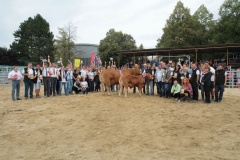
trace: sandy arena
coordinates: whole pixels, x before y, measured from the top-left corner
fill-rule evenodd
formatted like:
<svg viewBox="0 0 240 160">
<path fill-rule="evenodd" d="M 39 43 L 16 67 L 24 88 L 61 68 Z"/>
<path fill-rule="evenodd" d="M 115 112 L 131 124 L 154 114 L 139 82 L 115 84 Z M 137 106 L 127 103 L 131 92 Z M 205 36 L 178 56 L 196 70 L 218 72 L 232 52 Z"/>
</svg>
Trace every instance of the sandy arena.
<svg viewBox="0 0 240 160">
<path fill-rule="evenodd" d="M 15 160 L 54 159 L 63 160 L 67 159 L 72 160 L 78 159 L 101 160 L 113 160 L 117 159 L 124 160 L 153 160 L 170 159 L 175 160 L 182 159 L 186 160 L 190 159 L 203 160 L 209 159 L 230 160 L 240 160 L 240 89 L 226 89 L 222 103 L 211 103 L 209 106 L 201 102 L 195 103 L 176 102 L 172 99 L 167 99 L 154 96 L 146 96 L 144 95 L 140 98 L 138 94 L 134 94 L 130 93 L 128 98 L 120 97 L 115 91 L 109 96 L 98 93 L 91 93 L 87 96 L 83 95 L 75 95 L 35 99 L 24 100 L 12 102 L 10 97 L 11 87 L 0 87 L 0 160 Z M 23 91 L 24 87 L 21 85 L 21 98 L 23 99 Z"/>
</svg>

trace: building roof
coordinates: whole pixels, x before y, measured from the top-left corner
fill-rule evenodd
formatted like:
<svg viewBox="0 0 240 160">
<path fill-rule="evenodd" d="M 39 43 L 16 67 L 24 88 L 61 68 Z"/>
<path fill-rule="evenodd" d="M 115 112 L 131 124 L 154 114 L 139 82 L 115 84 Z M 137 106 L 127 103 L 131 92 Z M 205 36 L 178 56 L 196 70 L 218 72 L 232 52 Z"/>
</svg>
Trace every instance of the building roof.
<svg viewBox="0 0 240 160">
<path fill-rule="evenodd" d="M 93 46 L 98 47 L 100 45 L 95 44 L 81 43 L 76 43 L 73 45 L 78 46 Z"/>
<path fill-rule="evenodd" d="M 240 52 L 240 43 L 235 43 L 233 44 L 228 44 L 210 45 L 200 45 L 184 47 L 180 47 L 162 48 L 147 49 L 137 50 L 126 50 L 116 51 L 116 54 L 120 55 L 120 54 L 136 56 L 141 56 L 145 55 L 148 56 L 164 54 L 170 54 L 168 53 L 175 54 L 193 54 L 197 52 L 198 53 L 208 53 L 233 52 Z"/>
</svg>

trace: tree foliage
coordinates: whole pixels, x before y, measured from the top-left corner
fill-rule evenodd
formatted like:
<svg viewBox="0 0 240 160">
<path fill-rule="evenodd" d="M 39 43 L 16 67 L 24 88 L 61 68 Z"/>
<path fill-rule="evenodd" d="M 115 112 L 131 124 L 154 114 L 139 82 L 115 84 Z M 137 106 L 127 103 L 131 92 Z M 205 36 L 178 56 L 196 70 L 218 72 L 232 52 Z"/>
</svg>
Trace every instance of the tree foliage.
<svg viewBox="0 0 240 160">
<path fill-rule="evenodd" d="M 67 64 L 68 62 L 68 60 L 72 60 L 74 53 L 74 41 L 76 40 L 77 36 L 77 28 L 71 23 L 67 23 L 69 24 L 62 28 L 58 28 L 59 32 L 59 36 L 58 34 L 55 45 L 56 49 L 56 58 L 59 59 L 61 57 L 63 60 L 63 64 Z"/>
<path fill-rule="evenodd" d="M 216 35 L 215 37 L 216 43 L 222 44 L 225 43 L 239 43 L 240 41 L 240 1 L 238 0 L 225 0 L 223 4 L 221 5 L 219 13 L 220 18 L 219 19 L 217 23 L 216 29 L 215 31 Z"/>
<path fill-rule="evenodd" d="M 115 62 L 118 63 L 117 60 L 117 56 L 115 53 L 116 51 L 123 50 L 127 50 L 136 49 L 136 43 L 134 39 L 131 35 L 124 33 L 121 31 L 118 32 L 113 29 L 111 29 L 106 33 L 106 37 L 100 41 L 99 48 L 98 47 L 100 58 L 101 56 L 102 62 L 103 63 L 108 62 L 111 56 Z M 129 61 L 128 57 L 124 56 L 121 56 L 120 63 L 121 65 L 126 63 Z"/>
<path fill-rule="evenodd" d="M 197 42 L 196 44 L 200 45 L 213 44 L 214 42 L 213 36 L 214 32 L 214 28 L 216 23 L 213 19 L 213 14 L 203 5 L 201 5 L 194 14 L 193 17 L 197 22 L 197 31 L 198 33 Z"/>
<path fill-rule="evenodd" d="M 18 53 L 19 61 L 20 64 L 26 64 L 26 62 L 30 61 L 35 63 L 39 63 L 41 58 L 41 57 L 45 59 L 49 55 L 53 61 L 54 57 L 54 36 L 52 32 L 50 32 L 50 27 L 48 22 L 39 14 L 38 14 L 33 18 L 29 17 L 28 20 L 26 20 L 20 24 L 19 29 L 13 33 L 15 39 L 13 43 L 9 46 L 14 52 Z"/>
<path fill-rule="evenodd" d="M 19 65 L 18 57 L 17 53 L 10 49 L 5 48 L 1 48 L 0 46 L 0 58 L 1 56 L 0 61 L 0 65 Z"/>
<path fill-rule="evenodd" d="M 185 7 L 181 1 L 179 1 L 176 6 L 173 12 L 170 16 L 166 23 L 165 27 L 163 29 L 164 33 L 160 39 L 158 39 L 157 47 L 172 47 L 187 46 L 192 45 L 197 43 L 197 38 L 199 33 L 197 31 L 197 24 L 195 20 L 190 14 L 190 9 Z"/>
</svg>

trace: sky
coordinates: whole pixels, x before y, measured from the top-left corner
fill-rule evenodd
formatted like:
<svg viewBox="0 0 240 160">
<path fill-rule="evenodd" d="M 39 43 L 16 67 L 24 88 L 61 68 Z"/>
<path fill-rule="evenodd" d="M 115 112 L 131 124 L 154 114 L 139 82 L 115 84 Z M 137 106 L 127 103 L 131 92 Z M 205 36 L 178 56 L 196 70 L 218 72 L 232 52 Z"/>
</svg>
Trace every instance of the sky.
<svg viewBox="0 0 240 160">
<path fill-rule="evenodd" d="M 70 22 L 77 27 L 77 38 L 75 43 L 82 43 L 99 44 L 101 39 L 105 38 L 107 32 L 112 28 L 118 31 L 132 35 L 136 42 L 137 46 L 143 44 L 144 48 L 155 48 L 158 38 L 160 38 L 163 33 L 162 29 L 165 27 L 166 22 L 179 0 L 1 0 L 0 5 L 0 47 L 5 47 L 9 48 L 14 39 L 13 33 L 19 28 L 20 23 L 29 18 L 39 14 L 50 24 L 50 31 L 52 31 L 55 37 L 58 35 L 58 28 L 66 26 Z M 210 12 L 214 14 L 214 19 L 217 19 L 219 10 L 224 0 L 182 0 L 184 6 L 190 8 L 191 14 L 192 14 L 197 10 L 200 5 L 204 4 Z"/>
</svg>

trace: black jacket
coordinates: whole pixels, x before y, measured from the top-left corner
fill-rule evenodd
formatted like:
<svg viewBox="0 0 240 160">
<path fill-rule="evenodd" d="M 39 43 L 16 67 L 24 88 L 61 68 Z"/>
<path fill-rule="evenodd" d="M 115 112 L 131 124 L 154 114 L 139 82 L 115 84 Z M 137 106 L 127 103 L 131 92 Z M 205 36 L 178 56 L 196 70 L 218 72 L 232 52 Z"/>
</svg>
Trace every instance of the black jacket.
<svg viewBox="0 0 240 160">
<path fill-rule="evenodd" d="M 202 79 L 202 84 L 203 82 L 205 86 L 210 86 L 211 84 L 211 79 L 212 73 L 210 71 L 207 73 L 205 73 Z"/>
</svg>

